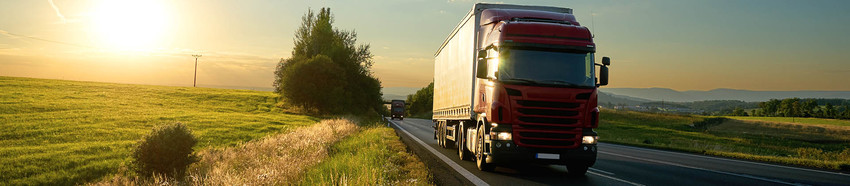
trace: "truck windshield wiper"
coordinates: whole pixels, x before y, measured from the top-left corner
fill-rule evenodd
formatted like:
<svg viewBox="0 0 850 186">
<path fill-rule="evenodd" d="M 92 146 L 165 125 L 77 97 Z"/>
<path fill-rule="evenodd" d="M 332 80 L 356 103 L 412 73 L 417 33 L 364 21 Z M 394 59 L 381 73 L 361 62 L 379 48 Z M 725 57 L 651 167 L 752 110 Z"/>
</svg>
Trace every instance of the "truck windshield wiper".
<svg viewBox="0 0 850 186">
<path fill-rule="evenodd" d="M 534 80 L 522 78 L 509 78 L 511 79 L 506 79 L 502 81 L 517 81 L 529 84 L 535 84 L 533 85 L 542 84 L 539 82 Z"/>
<path fill-rule="evenodd" d="M 547 80 L 544 82 L 552 82 L 556 84 L 562 85 L 573 86 L 580 86 L 580 85 L 573 83 L 565 81 L 559 80 Z"/>
</svg>

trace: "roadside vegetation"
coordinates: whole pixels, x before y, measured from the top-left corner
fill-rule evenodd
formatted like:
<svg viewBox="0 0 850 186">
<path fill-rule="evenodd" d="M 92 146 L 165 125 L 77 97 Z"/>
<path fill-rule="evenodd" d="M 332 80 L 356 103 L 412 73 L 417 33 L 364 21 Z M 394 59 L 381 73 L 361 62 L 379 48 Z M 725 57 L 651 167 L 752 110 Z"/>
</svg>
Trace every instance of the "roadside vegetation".
<svg viewBox="0 0 850 186">
<path fill-rule="evenodd" d="M 362 128 L 360 132 L 349 137 L 334 145 L 330 149 L 330 157 L 306 172 L 298 185 L 429 185 L 433 183 L 429 178 L 429 173 L 427 167 L 414 155 L 407 151 L 406 147 L 400 140 L 392 128 L 376 125 Z"/>
<path fill-rule="evenodd" d="M 600 117 L 600 141 L 605 142 L 682 151 L 743 159 L 826 169 L 850 171 L 850 135 L 850 126 L 836 125 L 804 124 L 797 124 L 742 120 L 719 117 L 649 113 L 630 111 L 624 111 L 604 109 Z"/>
<path fill-rule="evenodd" d="M 176 185 L 283 185 L 295 183 L 309 167 L 313 166 L 327 158 L 329 153 L 328 149 L 336 142 L 357 131 L 359 127 L 350 120 L 346 119 L 328 119 L 314 125 L 289 132 L 270 136 L 233 147 L 211 148 L 202 150 L 197 154 L 199 161 L 189 167 L 185 177 L 169 177 L 155 176 L 150 178 L 127 171 L 121 172 L 113 177 L 94 184 L 95 185 L 158 185 L 163 184 Z"/>
<path fill-rule="evenodd" d="M 203 88 L 119 84 L 9 77 L 0 77 L 0 185 L 14 184 L 53 185 L 71 185 L 91 181 L 115 173 L 121 166 L 130 164 L 131 151 L 136 142 L 156 126 L 181 122 L 189 127 L 198 139 L 196 149 L 232 146 L 261 138 L 268 135 L 287 131 L 314 123 L 319 120 L 309 116 L 294 114 L 292 110 L 275 106 L 279 97 L 272 92 Z"/>
</svg>

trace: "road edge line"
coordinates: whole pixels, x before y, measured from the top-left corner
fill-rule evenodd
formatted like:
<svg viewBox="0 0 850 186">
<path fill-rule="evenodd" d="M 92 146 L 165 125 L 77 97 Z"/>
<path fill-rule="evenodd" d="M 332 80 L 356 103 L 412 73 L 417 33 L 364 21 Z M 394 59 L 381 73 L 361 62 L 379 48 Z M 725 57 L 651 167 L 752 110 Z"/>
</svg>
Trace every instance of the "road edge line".
<svg viewBox="0 0 850 186">
<path fill-rule="evenodd" d="M 426 144 L 421 140 L 410 133 L 393 121 L 388 121 L 397 127 L 396 128 L 404 132 L 407 136 L 411 138 L 429 151 L 451 167 L 475 185 L 489 186 L 490 185 L 479 178 L 456 163 L 452 161 L 447 157 Z"/>
<path fill-rule="evenodd" d="M 767 166 L 790 169 L 807 171 L 820 173 L 831 174 L 842 176 L 850 176 L 850 175 L 840 172 L 834 172 L 814 169 L 781 165 L 752 161 L 742 160 L 725 157 L 719 156 L 704 155 L 685 153 L 672 151 L 668 151 L 656 149 L 630 146 L 626 145 L 609 143 L 603 143 L 607 145 L 619 146 L 625 148 L 629 148 L 639 150 L 645 150 L 658 152 L 665 153 L 673 153 L 688 156 L 702 158 L 707 158 L 711 159 L 729 161 L 741 163 L 746 163 L 758 165 Z"/>
<path fill-rule="evenodd" d="M 650 162 L 669 165 L 699 170 L 729 175 L 742 177 L 769 182 L 788 185 L 801 185 L 803 184 L 787 182 L 780 180 L 766 178 L 755 176 L 744 174 L 734 173 L 709 169 L 705 168 L 697 167 L 686 165 L 670 162 L 642 158 L 619 154 L 606 152 L 598 152 L 600 153 L 628 158 L 640 160 Z"/>
</svg>

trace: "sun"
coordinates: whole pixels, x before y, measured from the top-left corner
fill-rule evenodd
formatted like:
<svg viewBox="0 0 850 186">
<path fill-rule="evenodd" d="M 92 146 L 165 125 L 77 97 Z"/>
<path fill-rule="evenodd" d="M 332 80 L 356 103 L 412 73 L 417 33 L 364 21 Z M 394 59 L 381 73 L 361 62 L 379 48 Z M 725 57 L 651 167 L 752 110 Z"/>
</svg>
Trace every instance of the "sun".
<svg viewBox="0 0 850 186">
<path fill-rule="evenodd" d="M 164 36 L 168 30 L 170 16 L 164 1 L 152 0 L 106 0 L 98 2 L 93 8 L 92 13 L 92 37 L 98 45 L 107 49 L 120 50 L 147 50 L 157 48 L 165 41 Z"/>
</svg>

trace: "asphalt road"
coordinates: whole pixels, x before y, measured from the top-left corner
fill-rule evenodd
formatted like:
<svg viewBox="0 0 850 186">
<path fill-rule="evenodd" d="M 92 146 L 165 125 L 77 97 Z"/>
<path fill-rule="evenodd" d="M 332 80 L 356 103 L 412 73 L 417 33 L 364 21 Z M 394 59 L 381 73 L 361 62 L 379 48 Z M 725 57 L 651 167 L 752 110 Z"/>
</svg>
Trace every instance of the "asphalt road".
<svg viewBox="0 0 850 186">
<path fill-rule="evenodd" d="M 547 165 L 518 165 L 510 167 L 497 167 L 494 172 L 479 171 L 473 162 L 459 160 L 456 149 L 445 149 L 438 146 L 433 138 L 432 122 L 428 120 L 407 118 L 402 121 L 391 119 L 389 125 L 395 128 L 404 143 L 427 164 L 438 185 L 605 185 L 776 185 L 850 185 L 850 175 L 841 173 L 784 166 L 730 159 L 650 149 L 603 143 L 599 144 L 598 160 L 584 177 L 568 177 L 565 166 Z M 605 134 L 600 134 L 603 139 Z"/>
</svg>

